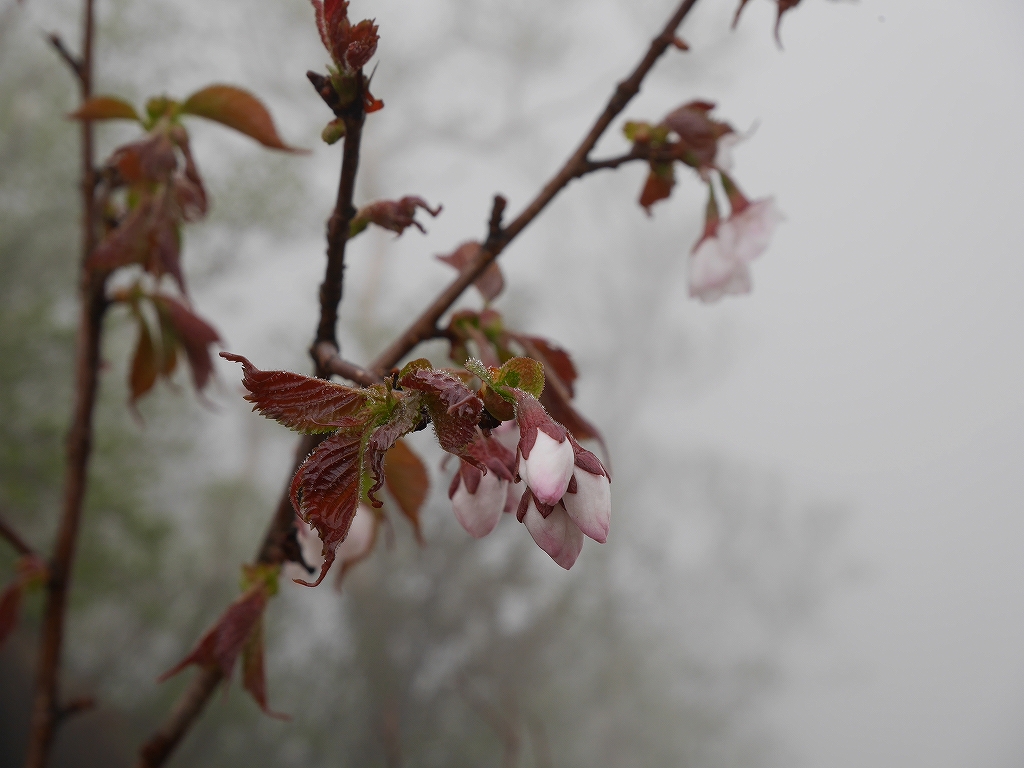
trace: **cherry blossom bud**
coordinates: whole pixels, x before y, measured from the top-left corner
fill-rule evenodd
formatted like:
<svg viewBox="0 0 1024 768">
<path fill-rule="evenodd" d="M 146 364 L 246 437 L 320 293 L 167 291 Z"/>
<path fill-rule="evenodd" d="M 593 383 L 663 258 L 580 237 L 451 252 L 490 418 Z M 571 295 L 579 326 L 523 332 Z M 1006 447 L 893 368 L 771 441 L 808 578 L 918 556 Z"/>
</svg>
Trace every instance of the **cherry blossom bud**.
<svg viewBox="0 0 1024 768">
<path fill-rule="evenodd" d="M 520 438 L 518 449 L 521 460 L 519 464 L 519 474 L 541 503 L 550 505 L 557 504 L 566 491 L 573 472 L 574 451 L 567 438 L 567 431 L 550 417 L 535 397 L 521 390 L 516 390 L 516 419 L 520 429 Z"/>
<path fill-rule="evenodd" d="M 575 563 L 582 549 L 584 536 L 580 529 L 573 523 L 565 509 L 560 505 L 551 506 L 539 504 L 528 489 L 520 504 L 518 516 L 525 525 L 538 546 L 548 554 L 558 565 L 567 570 Z"/>
<path fill-rule="evenodd" d="M 607 471 L 594 454 L 584 449 L 570 436 L 575 454 L 575 470 L 567 492 L 561 501 L 573 523 L 587 536 L 600 543 L 606 543 L 610 527 L 611 502 L 610 481 Z"/>
<path fill-rule="evenodd" d="M 491 471 L 485 474 L 479 469 L 460 459 L 460 467 L 454 478 L 449 490 L 449 495 L 455 515 L 462 527 L 474 538 L 482 538 L 494 529 L 506 505 L 508 496 L 509 481 L 500 477 L 497 472 Z"/>
</svg>

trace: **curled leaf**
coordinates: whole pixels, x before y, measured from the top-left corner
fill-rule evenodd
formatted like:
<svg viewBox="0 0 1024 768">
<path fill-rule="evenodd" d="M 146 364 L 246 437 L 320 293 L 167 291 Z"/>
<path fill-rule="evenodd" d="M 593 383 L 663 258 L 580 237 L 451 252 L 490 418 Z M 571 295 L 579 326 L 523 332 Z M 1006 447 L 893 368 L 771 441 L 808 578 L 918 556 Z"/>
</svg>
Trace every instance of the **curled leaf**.
<svg viewBox="0 0 1024 768">
<path fill-rule="evenodd" d="M 361 435 L 339 432 L 326 439 L 300 466 L 292 480 L 290 494 L 292 503 L 299 516 L 317 531 L 322 543 L 323 564 L 315 582 L 297 581 L 305 586 L 317 586 L 323 579 L 334 560 L 337 547 L 346 538 L 359 502 L 360 454 Z"/>
<path fill-rule="evenodd" d="M 415 429 L 422 420 L 420 409 L 421 399 L 416 395 L 402 399 L 390 415 L 388 421 L 373 430 L 366 442 L 362 461 L 364 469 L 369 471 L 374 483 L 366 491 L 367 497 L 373 507 L 379 508 L 383 504 L 374 495 L 383 487 L 385 480 L 384 462 L 387 452 L 394 446 L 399 438 Z"/>
<path fill-rule="evenodd" d="M 305 433 L 318 433 L 329 432 L 351 423 L 350 419 L 365 403 L 365 396 L 361 391 L 331 382 L 284 371 L 264 371 L 257 368 L 245 357 L 223 352 L 220 357 L 243 364 L 243 384 L 249 392 L 244 399 L 254 404 L 253 409 L 293 430 Z"/>
<path fill-rule="evenodd" d="M 403 388 L 422 393 L 440 445 L 447 452 L 459 455 L 477 436 L 477 425 L 483 409 L 483 401 L 461 381 L 451 374 L 440 370 L 418 369 L 398 380 Z"/>
<path fill-rule="evenodd" d="M 433 209 L 423 198 L 416 196 L 407 196 L 397 200 L 382 200 L 371 203 L 359 210 L 350 225 L 350 236 L 359 233 L 371 223 L 401 235 L 408 226 L 414 226 L 424 233 L 426 232 L 422 225 L 414 219 L 417 208 L 421 208 L 427 211 L 431 216 L 436 217 L 442 210 L 442 206 Z"/>
<path fill-rule="evenodd" d="M 175 334 L 179 340 L 189 362 L 196 391 L 203 391 L 213 372 L 213 363 L 209 348 L 213 344 L 221 340 L 215 329 L 178 300 L 165 295 L 155 295 L 151 298 L 158 311 L 173 326 Z"/>
<path fill-rule="evenodd" d="M 230 85 L 211 85 L 191 95 L 181 106 L 181 113 L 199 116 L 215 121 L 251 137 L 267 147 L 297 153 L 306 151 L 287 146 L 280 137 L 268 111 L 261 101 L 245 90 Z"/>
</svg>

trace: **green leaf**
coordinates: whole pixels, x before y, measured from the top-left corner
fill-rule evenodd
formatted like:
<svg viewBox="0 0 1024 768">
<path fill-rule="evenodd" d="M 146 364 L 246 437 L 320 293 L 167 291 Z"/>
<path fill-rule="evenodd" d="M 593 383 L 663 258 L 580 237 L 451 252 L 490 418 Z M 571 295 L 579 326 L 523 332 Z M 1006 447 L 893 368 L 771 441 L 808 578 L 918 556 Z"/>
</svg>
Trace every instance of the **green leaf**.
<svg viewBox="0 0 1024 768">
<path fill-rule="evenodd" d="M 261 101 L 247 91 L 229 85 L 212 85 L 191 95 L 181 106 L 180 113 L 199 116 L 215 121 L 249 136 L 269 148 L 298 153 L 303 153 L 307 151 L 287 146 L 277 132 L 270 114 Z"/>
<path fill-rule="evenodd" d="M 539 398 L 544 388 L 544 371 L 542 363 L 528 358 L 516 357 L 506 362 L 501 368 L 495 382 L 495 388 L 501 395 L 501 388 L 512 388 L 519 389 Z"/>
</svg>

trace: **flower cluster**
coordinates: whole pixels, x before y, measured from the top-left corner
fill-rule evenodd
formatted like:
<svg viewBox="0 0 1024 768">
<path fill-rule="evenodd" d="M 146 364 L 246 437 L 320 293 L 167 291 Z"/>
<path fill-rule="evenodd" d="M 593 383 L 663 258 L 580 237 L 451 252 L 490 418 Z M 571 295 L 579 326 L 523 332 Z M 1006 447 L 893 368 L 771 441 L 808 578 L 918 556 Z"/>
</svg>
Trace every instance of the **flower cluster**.
<svg viewBox="0 0 1024 768">
<path fill-rule="evenodd" d="M 486 472 L 462 459 L 449 490 L 454 512 L 461 525 L 473 536 L 479 538 L 492 532 L 503 512 L 516 511 L 517 519 L 524 524 L 537 544 L 561 567 L 569 569 L 580 555 L 585 535 L 601 544 L 607 542 L 611 513 L 610 476 L 598 458 L 580 445 L 568 430 L 553 420 L 534 396 L 521 390 L 513 390 L 515 397 L 515 422 L 506 422 L 485 440 L 491 457 L 486 462 Z M 500 441 L 516 436 L 515 454 Z"/>
<path fill-rule="evenodd" d="M 651 205 L 670 196 L 675 183 L 674 165 L 677 161 L 692 168 L 709 187 L 709 200 L 704 232 L 691 253 L 689 264 L 689 291 L 691 296 L 706 302 L 716 301 L 725 295 L 747 293 L 751 290 L 749 263 L 766 250 L 775 228 L 782 218 L 771 197 L 749 202 L 728 174 L 732 167 L 732 148 L 746 137 L 736 132 L 729 124 L 710 117 L 715 104 L 703 101 L 692 101 L 671 112 L 657 125 L 630 121 L 624 128 L 625 136 L 634 143 L 634 151 L 649 159 L 651 169 L 639 201 L 649 214 Z M 715 174 L 719 177 L 730 203 L 731 213 L 726 221 L 720 221 L 713 185 Z"/>
</svg>

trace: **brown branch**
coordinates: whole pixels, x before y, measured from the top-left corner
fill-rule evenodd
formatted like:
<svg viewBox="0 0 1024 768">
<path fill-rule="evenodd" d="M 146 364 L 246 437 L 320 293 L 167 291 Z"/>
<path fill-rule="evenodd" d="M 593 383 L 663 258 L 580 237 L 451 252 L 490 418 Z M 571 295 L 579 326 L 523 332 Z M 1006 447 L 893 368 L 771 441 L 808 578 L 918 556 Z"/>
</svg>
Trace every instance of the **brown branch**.
<svg viewBox="0 0 1024 768">
<path fill-rule="evenodd" d="M 73 55 L 64 43 L 61 37 L 55 33 L 51 33 L 47 38 L 49 42 L 72 71 L 76 78 L 80 81 L 83 80 L 85 69 L 83 62 Z"/>
<path fill-rule="evenodd" d="M 309 78 L 325 101 L 345 123 L 346 131 L 336 204 L 327 226 L 327 264 L 319 295 L 321 311 L 315 340 L 310 350 L 318 377 L 328 378 L 335 372 L 361 384 L 379 383 L 380 378 L 339 358 L 336 332 L 338 309 L 342 298 L 345 254 L 351 220 L 354 216 L 353 194 L 358 167 L 362 128 L 365 119 L 361 94 L 349 108 L 338 108 L 336 96 L 327 78 L 308 72 Z M 180 697 L 169 715 L 141 748 L 136 768 L 154 768 L 163 765 L 201 714 L 214 691 L 224 679 L 219 667 L 204 667 Z M 298 442 L 295 464 L 257 554 L 259 564 L 279 564 L 290 561 L 301 562 L 301 554 L 295 538 L 295 514 L 289 492 L 291 475 L 323 439 L 325 435 L 305 435 Z"/>
<path fill-rule="evenodd" d="M 62 512 L 49 569 L 42 629 L 40 636 L 31 726 L 25 768 L 44 768 L 47 762 L 55 731 L 62 709 L 59 703 L 60 666 L 65 618 L 72 571 L 87 481 L 87 474 L 92 445 L 93 416 L 98 386 L 102 322 L 108 304 L 105 293 L 105 278 L 93 273 L 84 266 L 96 243 L 93 143 L 93 130 L 90 120 L 81 120 L 81 152 L 82 244 L 80 275 L 80 318 L 76 343 L 75 398 L 72 422 L 66 446 L 67 465 L 63 491 Z M 94 23 L 94 0 L 84 0 L 82 60 L 76 70 L 83 104 L 92 94 Z"/>
<path fill-rule="evenodd" d="M 320 342 L 314 345 L 312 351 L 318 370 L 322 370 L 330 374 L 337 375 L 363 386 L 369 386 L 382 383 L 382 377 L 375 373 L 343 359 L 339 355 L 337 347 L 329 342 Z"/>
<path fill-rule="evenodd" d="M 6 539 L 17 552 L 22 556 L 35 556 L 36 554 L 32 547 L 26 541 L 3 516 L 0 516 L 0 537 Z"/>
<path fill-rule="evenodd" d="M 500 226 L 506 201 L 496 195 L 487 241 L 471 267 L 463 272 L 404 333 L 365 370 L 339 358 L 336 329 L 338 307 L 342 297 L 345 250 L 350 224 L 355 212 L 352 201 L 364 117 L 359 99 L 358 115 L 347 115 L 339 106 L 326 78 L 313 74 L 310 79 L 326 103 L 346 122 L 345 146 L 336 205 L 328 224 L 328 262 L 320 292 L 321 314 L 316 336 L 310 352 L 317 366 L 317 375 L 326 378 L 335 373 L 358 383 L 377 383 L 380 377 L 421 341 L 444 335 L 436 326 L 439 318 L 500 253 L 570 181 L 588 172 L 588 155 L 608 126 L 639 90 L 641 82 L 656 61 L 673 42 L 675 31 L 697 0 L 684 0 L 630 77 L 620 83 L 606 107 L 574 154 L 519 216 L 507 227 Z M 218 668 L 204 668 L 192 681 L 165 721 L 142 748 L 136 768 L 156 768 L 164 763 L 202 711 L 223 677 Z M 257 558 L 260 563 L 281 563 L 295 558 L 288 556 L 294 549 L 294 513 L 287 485 L 269 525 Z M 297 449 L 295 468 L 314 450 L 324 436 L 302 436 Z"/>
<path fill-rule="evenodd" d="M 496 237 L 489 237 L 475 259 L 423 312 L 394 342 L 377 357 L 369 367 L 379 373 L 394 366 L 409 352 L 421 342 L 434 337 L 438 321 L 460 296 L 517 235 L 531 223 L 537 216 L 571 180 L 588 172 L 589 154 L 614 119 L 639 91 L 643 80 L 658 59 L 673 43 L 676 30 L 698 0 L 683 0 L 662 31 L 652 42 L 646 54 L 628 78 L 619 83 L 612 96 L 584 139 L 563 166 L 550 180 L 527 207 Z"/>
</svg>

